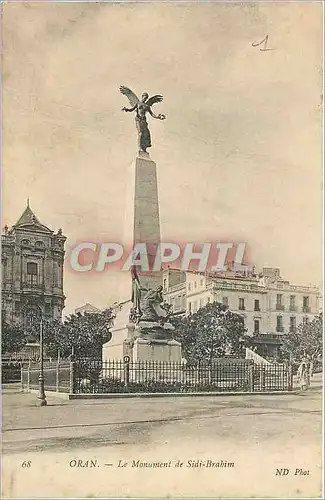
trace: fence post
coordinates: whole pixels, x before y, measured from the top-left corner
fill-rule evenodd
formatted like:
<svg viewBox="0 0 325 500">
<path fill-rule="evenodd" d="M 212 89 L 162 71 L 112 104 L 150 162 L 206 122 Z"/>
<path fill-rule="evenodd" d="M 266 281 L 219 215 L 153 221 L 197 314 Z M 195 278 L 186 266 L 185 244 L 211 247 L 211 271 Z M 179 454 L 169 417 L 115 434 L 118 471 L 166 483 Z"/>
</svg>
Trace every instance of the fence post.
<svg viewBox="0 0 325 500">
<path fill-rule="evenodd" d="M 59 392 L 59 382 L 60 366 L 60 360 L 58 357 L 57 361 L 56 370 L 56 392 Z"/>
<path fill-rule="evenodd" d="M 30 392 L 30 370 L 31 366 L 30 368 L 31 363 L 30 358 L 28 363 L 27 370 L 27 391 Z"/>
<path fill-rule="evenodd" d="M 264 366 L 261 366 L 260 371 L 261 388 L 262 391 L 265 391 L 265 383 L 266 375 L 266 371 Z"/>
<path fill-rule="evenodd" d="M 75 355 L 71 354 L 70 359 L 70 375 L 69 388 L 69 392 L 70 394 L 74 394 L 75 390 L 75 365 L 74 356 Z"/>
<path fill-rule="evenodd" d="M 126 355 L 123 359 L 124 359 L 124 384 L 126 388 L 128 387 L 130 380 L 130 356 Z"/>
<path fill-rule="evenodd" d="M 23 362 L 21 362 L 21 392 L 25 391 L 24 390 L 23 375 Z"/>
<path fill-rule="evenodd" d="M 288 367 L 288 390 L 291 391 L 293 390 L 293 373 L 292 364 L 293 363 L 289 362 Z"/>
<path fill-rule="evenodd" d="M 249 367 L 249 392 L 254 392 L 254 362 L 252 362 Z"/>
</svg>

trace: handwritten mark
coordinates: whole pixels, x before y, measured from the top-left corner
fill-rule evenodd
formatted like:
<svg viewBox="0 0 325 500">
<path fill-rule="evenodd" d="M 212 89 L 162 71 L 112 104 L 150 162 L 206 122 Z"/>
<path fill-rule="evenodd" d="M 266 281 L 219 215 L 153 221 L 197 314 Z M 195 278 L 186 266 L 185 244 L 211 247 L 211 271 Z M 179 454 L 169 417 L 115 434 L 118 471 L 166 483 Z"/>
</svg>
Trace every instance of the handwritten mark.
<svg viewBox="0 0 325 500">
<path fill-rule="evenodd" d="M 254 47 L 256 47 L 263 44 L 264 42 L 264 47 L 260 48 L 260 51 L 270 51 L 275 49 L 269 48 L 267 47 L 268 39 L 269 38 L 267 34 L 266 37 L 260 42 L 253 42 L 252 45 Z"/>
</svg>

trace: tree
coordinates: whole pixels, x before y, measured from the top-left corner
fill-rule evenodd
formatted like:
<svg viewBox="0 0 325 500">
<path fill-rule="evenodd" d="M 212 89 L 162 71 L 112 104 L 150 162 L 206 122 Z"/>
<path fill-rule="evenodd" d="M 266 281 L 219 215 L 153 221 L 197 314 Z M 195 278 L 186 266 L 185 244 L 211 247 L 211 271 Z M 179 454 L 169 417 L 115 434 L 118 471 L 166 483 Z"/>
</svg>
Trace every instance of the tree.
<svg viewBox="0 0 325 500">
<path fill-rule="evenodd" d="M 295 332 L 289 333 L 283 337 L 281 348 L 282 353 L 285 358 L 298 361 L 302 360 L 304 358 L 309 358 L 312 363 L 318 360 L 322 353 L 323 349 L 323 318 L 321 313 L 319 316 L 315 317 L 312 321 L 305 324 L 300 324 Z"/>
<path fill-rule="evenodd" d="M 173 316 L 171 321 L 175 327 L 175 339 L 181 343 L 184 356 L 188 362 L 193 362 L 204 361 L 211 363 L 214 359 L 230 355 L 238 357 L 242 356 L 244 347 L 249 346 L 249 338 L 246 334 L 246 329 L 244 325 L 244 320 L 241 315 L 231 312 L 227 307 L 219 303 L 215 302 L 199 309 L 196 313 L 181 317 Z"/>
<path fill-rule="evenodd" d="M 101 357 L 102 345 L 110 340 L 111 336 L 110 329 L 113 321 L 113 317 L 111 309 L 107 309 L 100 313 L 83 313 L 73 314 L 66 318 L 63 323 L 57 321 L 44 324 L 44 342 L 47 354 L 55 358 L 59 350 L 61 357 L 68 357 L 73 352 L 78 357 L 88 357 L 97 358 Z"/>
<path fill-rule="evenodd" d="M 3 354 L 16 352 L 23 348 L 27 342 L 27 338 L 26 333 L 22 325 L 9 324 L 2 317 L 2 329 L 1 338 L 2 352 Z"/>
</svg>

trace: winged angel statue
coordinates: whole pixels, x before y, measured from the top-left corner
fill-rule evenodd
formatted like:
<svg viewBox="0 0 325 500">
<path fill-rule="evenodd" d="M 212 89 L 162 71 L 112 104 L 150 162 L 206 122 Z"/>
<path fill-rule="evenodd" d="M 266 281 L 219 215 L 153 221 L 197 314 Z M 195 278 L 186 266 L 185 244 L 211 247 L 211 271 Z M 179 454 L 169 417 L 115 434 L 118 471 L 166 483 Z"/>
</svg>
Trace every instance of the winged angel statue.
<svg viewBox="0 0 325 500">
<path fill-rule="evenodd" d="M 143 93 L 140 101 L 134 92 L 125 86 L 120 86 L 120 92 L 128 98 L 131 106 L 131 108 L 122 107 L 122 111 L 129 112 L 136 111 L 136 124 L 138 132 L 139 142 L 139 150 L 146 152 L 147 148 L 151 147 L 151 138 L 146 117 L 147 111 L 154 119 L 164 120 L 166 117 L 162 114 L 157 115 L 152 112 L 151 106 L 156 103 L 161 102 L 164 98 L 160 95 L 156 95 L 149 98 L 148 93 Z"/>
</svg>

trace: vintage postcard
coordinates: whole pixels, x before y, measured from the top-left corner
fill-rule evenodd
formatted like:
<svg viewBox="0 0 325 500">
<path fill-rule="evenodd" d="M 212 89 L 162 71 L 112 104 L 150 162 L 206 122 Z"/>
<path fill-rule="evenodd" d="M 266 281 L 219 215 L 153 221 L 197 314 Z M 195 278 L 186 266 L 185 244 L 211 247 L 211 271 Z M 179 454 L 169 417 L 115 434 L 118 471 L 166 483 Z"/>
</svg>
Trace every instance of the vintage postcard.
<svg viewBox="0 0 325 500">
<path fill-rule="evenodd" d="M 43 1 L 1 1 L 2 53 L 2 208 L 1 342 L 2 354 L 2 498 L 212 498 L 322 498 L 323 446 L 323 334 L 322 249 L 323 33 L 323 2 L 141 1 Z"/>
</svg>

